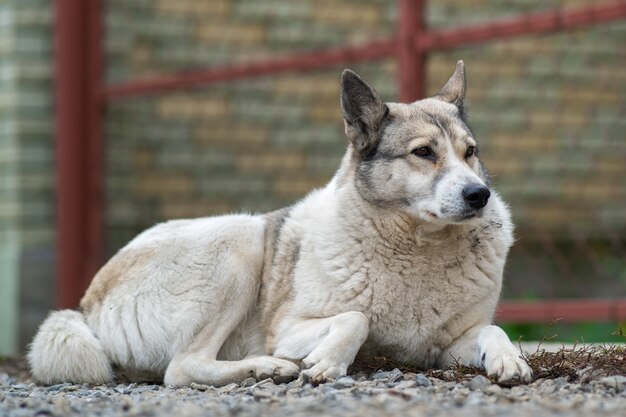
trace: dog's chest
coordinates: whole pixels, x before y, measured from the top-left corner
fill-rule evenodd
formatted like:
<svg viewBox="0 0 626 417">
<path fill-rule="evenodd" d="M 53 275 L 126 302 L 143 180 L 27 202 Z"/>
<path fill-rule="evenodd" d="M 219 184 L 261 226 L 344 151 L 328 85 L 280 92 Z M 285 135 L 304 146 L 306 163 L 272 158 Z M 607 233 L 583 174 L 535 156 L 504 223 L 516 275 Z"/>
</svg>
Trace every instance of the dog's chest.
<svg viewBox="0 0 626 417">
<path fill-rule="evenodd" d="M 476 242 L 474 238 L 454 238 L 437 244 L 417 246 L 407 249 L 397 248 L 393 250 L 379 251 L 362 265 L 361 272 L 353 276 L 354 281 L 363 280 L 368 282 L 367 288 L 357 303 L 362 303 L 358 308 L 370 318 L 370 335 L 365 348 L 377 353 L 403 361 L 415 362 L 431 367 L 441 351 L 472 324 L 463 322 L 469 311 L 484 308 L 488 310 L 493 308 L 492 299 L 498 299 L 503 261 L 498 259 L 491 242 Z"/>
</svg>

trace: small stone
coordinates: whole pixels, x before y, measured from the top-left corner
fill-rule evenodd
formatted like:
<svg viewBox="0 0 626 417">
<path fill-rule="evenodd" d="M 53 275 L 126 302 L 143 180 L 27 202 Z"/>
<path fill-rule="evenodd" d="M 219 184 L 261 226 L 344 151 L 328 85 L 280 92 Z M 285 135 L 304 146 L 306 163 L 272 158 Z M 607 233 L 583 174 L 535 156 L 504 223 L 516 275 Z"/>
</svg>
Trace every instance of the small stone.
<svg viewBox="0 0 626 417">
<path fill-rule="evenodd" d="M 456 375 L 454 371 L 452 370 L 447 370 L 443 372 L 442 377 L 445 380 L 454 380 Z"/>
<path fill-rule="evenodd" d="M 500 386 L 493 384 L 492 384 L 483 390 L 487 394 L 492 395 L 497 394 L 502 392 L 502 388 Z"/>
<path fill-rule="evenodd" d="M 68 383 L 60 383 L 62 384 L 58 384 L 47 387 L 45 390 L 49 392 L 58 391 L 62 388 L 67 386 L 71 384 Z"/>
<path fill-rule="evenodd" d="M 429 377 L 429 379 L 435 387 L 436 386 L 444 385 L 448 382 L 436 377 Z"/>
<path fill-rule="evenodd" d="M 258 389 L 254 389 L 252 393 L 255 400 L 268 399 L 274 399 L 274 395 L 270 392 L 266 390 Z"/>
<path fill-rule="evenodd" d="M 601 378 L 599 382 L 603 385 L 608 388 L 612 388 L 618 391 L 621 391 L 626 388 L 626 377 L 619 375 L 615 375 L 613 376 L 609 376 Z"/>
<path fill-rule="evenodd" d="M 256 382 L 256 381 L 254 378 L 250 377 L 242 381 L 241 385 L 239 386 L 244 387 L 249 387 L 253 386 Z"/>
<path fill-rule="evenodd" d="M 484 395 L 479 391 L 474 391 L 476 392 L 472 392 L 467 396 L 465 404 L 468 406 L 475 406 L 480 405 L 485 402 L 484 401 Z"/>
<path fill-rule="evenodd" d="M 354 377 L 355 380 L 360 381 L 366 381 L 368 378 L 368 374 L 362 371 L 359 371 Z"/>
<path fill-rule="evenodd" d="M 233 383 L 232 383 L 218 389 L 218 393 L 223 394 L 229 393 L 238 388 L 239 388 L 239 384 Z"/>
<path fill-rule="evenodd" d="M 332 387 L 336 389 L 344 389 L 349 388 L 355 385 L 355 383 L 354 379 L 348 376 L 345 376 L 340 378 L 332 384 Z"/>
<path fill-rule="evenodd" d="M 569 385 L 571 386 L 570 387 L 571 391 L 580 391 L 582 387 L 582 384 L 577 383 L 573 383 Z"/>
<path fill-rule="evenodd" d="M 455 393 L 452 395 L 452 399 L 455 404 L 455 405 L 459 406 L 463 405 L 463 404 L 467 398 L 467 395 L 465 395 L 461 393 Z"/>
<path fill-rule="evenodd" d="M 202 384 L 198 384 L 194 382 L 193 381 L 190 385 L 190 388 L 200 391 L 206 391 L 210 389 L 211 387 L 207 385 Z"/>
<path fill-rule="evenodd" d="M 389 376 L 389 372 L 381 371 L 379 371 L 372 374 L 369 379 L 372 380 L 378 380 L 387 379 Z"/>
<path fill-rule="evenodd" d="M 432 383 L 428 377 L 421 373 L 420 373 L 415 376 L 415 381 L 418 387 L 419 386 L 424 387 L 428 387 L 432 385 Z"/>
<path fill-rule="evenodd" d="M 417 387 L 417 382 L 414 380 L 405 380 L 395 384 L 394 388 L 402 390 L 403 389 L 405 389 Z"/>
<path fill-rule="evenodd" d="M 584 383 L 584 382 L 588 382 L 593 379 L 594 368 L 593 366 L 589 366 L 582 369 L 577 370 L 576 373 L 580 381 Z"/>
<path fill-rule="evenodd" d="M 156 385 L 147 385 L 143 386 L 139 386 L 135 391 L 139 393 L 147 392 L 152 391 L 158 391 L 160 388 L 160 386 Z"/>
<path fill-rule="evenodd" d="M 320 386 L 318 389 L 319 392 L 323 394 L 334 393 L 338 390 L 334 387 L 330 385 L 326 384 L 327 385 Z"/>
<path fill-rule="evenodd" d="M 473 391 L 478 390 L 483 390 L 492 385 L 490 380 L 489 379 L 482 375 L 477 375 L 469 381 L 467 386 Z"/>
<path fill-rule="evenodd" d="M 331 404 L 335 405 L 337 396 L 336 394 L 336 390 L 332 391 L 330 391 L 324 392 L 324 394 L 322 398 L 322 402 L 324 403 Z"/>
<path fill-rule="evenodd" d="M 120 394 L 128 394 L 129 392 L 127 388 L 125 386 L 121 385 L 114 388 L 114 391 Z M 194 385 L 194 383 L 191 384 Z"/>
<path fill-rule="evenodd" d="M 533 381 L 533 382 L 528 385 L 530 386 L 537 387 L 541 385 L 542 383 L 546 381 L 546 379 L 544 378 L 539 378 Z"/>
<path fill-rule="evenodd" d="M 557 389 L 567 385 L 569 378 L 565 377 L 560 377 L 553 380 L 555 385 Z"/>
<path fill-rule="evenodd" d="M 570 397 L 569 401 L 573 409 L 581 406 L 585 404 L 586 400 L 585 396 L 581 394 L 577 394 L 571 397 Z"/>
<path fill-rule="evenodd" d="M 46 393 L 39 391 L 34 391 L 29 394 L 29 398 L 30 398 L 41 400 L 45 400 L 47 397 Z"/>
<path fill-rule="evenodd" d="M 538 392 L 541 394 L 550 394 L 557 390 L 557 387 L 554 380 L 546 379 L 542 384 L 538 386 Z"/>
<path fill-rule="evenodd" d="M 388 375 L 389 382 L 395 382 L 403 378 L 403 373 L 398 369 L 396 368 L 392 370 Z"/>
<path fill-rule="evenodd" d="M 288 389 L 297 389 L 302 388 L 305 384 L 304 378 L 301 375 L 299 378 L 288 383 L 287 386 Z"/>
<path fill-rule="evenodd" d="M 255 384 L 256 387 L 260 387 L 269 384 L 274 385 L 274 381 L 270 378 L 266 378 L 266 379 L 260 381 Z"/>
</svg>

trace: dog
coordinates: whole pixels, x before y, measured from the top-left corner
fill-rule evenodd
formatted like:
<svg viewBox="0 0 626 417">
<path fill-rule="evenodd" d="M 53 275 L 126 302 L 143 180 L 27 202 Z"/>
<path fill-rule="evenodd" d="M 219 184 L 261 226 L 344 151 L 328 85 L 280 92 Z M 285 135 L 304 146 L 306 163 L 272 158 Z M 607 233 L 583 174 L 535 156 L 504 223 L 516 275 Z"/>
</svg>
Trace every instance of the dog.
<svg viewBox="0 0 626 417">
<path fill-rule="evenodd" d="M 452 76 L 436 95 L 410 104 L 383 103 L 374 89 L 350 69 L 342 73 L 340 101 L 348 144 L 338 171 L 325 187 L 314 191 L 292 206 L 263 215 L 231 215 L 164 222 L 144 231 L 122 249 L 97 273 L 80 303 L 80 311 L 63 310 L 51 313 L 39 328 L 27 356 L 35 380 L 46 385 L 64 382 L 100 384 L 114 380 L 114 366 L 131 375 L 155 377 L 167 385 L 182 386 L 194 383 L 221 386 L 251 377 L 285 382 L 298 377 L 317 383 L 342 377 L 358 355 L 379 355 L 422 368 L 446 368 L 455 363 L 480 366 L 500 380 L 532 380 L 531 368 L 501 328 L 491 324 L 501 290 L 503 269 L 513 238 L 513 226 L 507 206 L 490 186 L 487 172 L 479 160 L 476 140 L 466 121 L 466 79 L 464 63 L 459 61 Z"/>
</svg>

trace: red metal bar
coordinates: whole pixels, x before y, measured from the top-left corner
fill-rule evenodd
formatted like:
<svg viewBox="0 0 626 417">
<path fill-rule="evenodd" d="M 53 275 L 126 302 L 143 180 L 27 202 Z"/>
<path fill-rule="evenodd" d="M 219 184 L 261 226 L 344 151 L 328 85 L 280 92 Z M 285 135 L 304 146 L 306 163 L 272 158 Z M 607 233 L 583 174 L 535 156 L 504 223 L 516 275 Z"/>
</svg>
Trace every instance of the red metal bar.
<svg viewBox="0 0 626 417">
<path fill-rule="evenodd" d="M 57 223 L 57 307 L 62 308 L 71 308 L 76 306 L 91 278 L 95 261 L 100 255 L 96 252 L 102 243 L 102 235 L 96 230 L 101 220 L 102 201 L 98 196 L 101 191 L 99 185 L 101 174 L 97 168 L 101 162 L 101 153 L 97 152 L 98 146 L 90 148 L 90 141 L 98 130 L 98 118 L 92 100 L 101 82 L 98 76 L 98 68 L 91 69 L 90 65 L 97 64 L 96 51 L 98 47 L 91 42 L 90 36 L 95 30 L 90 26 L 101 20 L 99 14 L 99 0 L 92 0 L 88 2 L 69 0 L 55 0 L 55 50 L 56 90 L 55 94 L 56 116 Z"/>
<path fill-rule="evenodd" d="M 327 68 L 341 64 L 377 60 L 396 55 L 397 44 L 395 39 L 380 41 L 376 41 L 360 46 L 325 50 L 307 53 L 286 57 L 275 58 L 257 62 L 238 63 L 199 71 L 168 74 L 149 79 L 132 81 L 103 88 L 102 96 L 106 99 L 110 99 L 132 95 L 159 93 L 195 87 L 206 86 L 217 83 L 262 76 L 298 71 L 302 72 Z"/>
<path fill-rule="evenodd" d="M 468 44 L 502 39 L 516 36 L 546 33 L 550 32 L 568 30 L 625 18 L 626 14 L 626 0 L 612 3 L 579 7 L 567 10 L 560 10 L 522 15 L 517 17 L 501 20 L 497 22 L 457 28 L 448 30 L 432 31 L 414 35 L 414 40 L 417 49 L 424 51 L 454 48 Z"/>
<path fill-rule="evenodd" d="M 593 321 L 626 321 L 626 299 L 606 300 L 580 299 L 578 300 L 523 301 L 509 301 L 501 303 L 498 307 L 496 314 L 496 321 L 503 322 L 549 323 L 556 319 L 566 322 Z"/>
<path fill-rule="evenodd" d="M 399 94 L 401 102 L 412 102 L 425 96 L 425 51 L 417 49 L 414 42 L 414 37 L 421 37 L 425 32 L 425 25 L 423 15 L 423 11 L 424 5 L 422 0 L 400 0 L 399 21 L 398 57 L 399 61 Z"/>
<path fill-rule="evenodd" d="M 79 296 L 75 283 L 81 281 L 84 273 L 83 264 L 76 260 L 84 258 L 84 238 L 83 231 L 85 222 L 83 157 L 85 152 L 83 137 L 85 130 L 85 108 L 84 103 L 85 89 L 83 61 L 84 42 L 83 23 L 85 3 L 68 0 L 55 0 L 55 21 L 56 49 L 55 54 L 56 76 L 56 152 L 57 186 L 57 307 L 64 308 L 73 307 L 75 299 Z"/>
<path fill-rule="evenodd" d="M 104 99 L 112 99 L 133 95 L 156 93 L 209 85 L 221 82 L 276 74 L 295 71 L 306 71 L 326 68 L 345 63 L 377 60 L 398 54 L 400 59 L 401 101 L 410 101 L 425 95 L 423 65 L 426 53 L 431 50 L 457 47 L 467 44 L 516 36 L 572 29 L 620 19 L 626 17 L 626 1 L 525 15 L 496 22 L 448 30 L 429 31 L 424 27 L 421 12 L 423 0 L 400 0 L 400 37 L 370 43 L 362 46 L 325 50 L 255 62 L 234 64 L 198 71 L 167 74 L 146 80 L 134 80 L 103 88 L 102 95 Z M 414 47 L 407 46 L 406 36 L 413 36 Z M 410 73 L 415 75 L 409 80 Z"/>
</svg>

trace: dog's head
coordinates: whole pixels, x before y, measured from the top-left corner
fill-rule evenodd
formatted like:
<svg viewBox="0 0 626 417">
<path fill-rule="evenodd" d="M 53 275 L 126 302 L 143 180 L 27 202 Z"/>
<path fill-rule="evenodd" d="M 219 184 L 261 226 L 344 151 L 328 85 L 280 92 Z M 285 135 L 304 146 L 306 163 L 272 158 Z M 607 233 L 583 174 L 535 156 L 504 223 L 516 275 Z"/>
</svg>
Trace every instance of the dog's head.
<svg viewBox="0 0 626 417">
<path fill-rule="evenodd" d="M 456 224 L 468 222 L 481 216 L 490 198 L 487 175 L 479 160 L 477 143 L 465 119 L 465 97 L 466 85 L 464 64 L 459 60 L 454 73 L 436 96 L 409 104 L 383 103 L 375 91 L 355 73 L 349 70 L 343 71 L 341 83 L 341 107 L 345 123 L 345 130 L 352 148 L 355 186 L 362 198 L 381 207 L 395 208 L 428 222 L 442 224 Z"/>
</svg>

